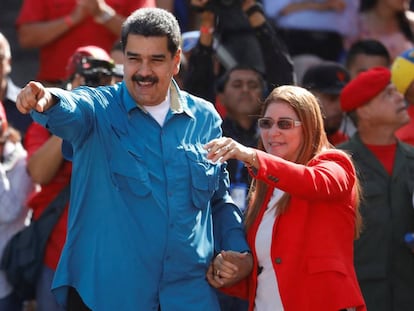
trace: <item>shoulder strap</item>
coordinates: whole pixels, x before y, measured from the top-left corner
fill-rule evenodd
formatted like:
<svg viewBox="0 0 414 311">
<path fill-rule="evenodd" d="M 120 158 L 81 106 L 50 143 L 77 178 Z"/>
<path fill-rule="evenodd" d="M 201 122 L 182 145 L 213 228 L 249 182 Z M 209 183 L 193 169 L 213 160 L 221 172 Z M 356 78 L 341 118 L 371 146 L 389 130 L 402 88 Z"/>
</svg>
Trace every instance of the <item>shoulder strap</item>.
<svg viewBox="0 0 414 311">
<path fill-rule="evenodd" d="M 43 218 L 45 218 L 49 215 L 52 214 L 61 215 L 66 205 L 69 201 L 70 195 L 70 186 L 71 182 L 69 181 L 68 185 L 63 188 L 60 192 L 41 214 L 38 220 L 36 221 L 38 221 Z"/>
</svg>

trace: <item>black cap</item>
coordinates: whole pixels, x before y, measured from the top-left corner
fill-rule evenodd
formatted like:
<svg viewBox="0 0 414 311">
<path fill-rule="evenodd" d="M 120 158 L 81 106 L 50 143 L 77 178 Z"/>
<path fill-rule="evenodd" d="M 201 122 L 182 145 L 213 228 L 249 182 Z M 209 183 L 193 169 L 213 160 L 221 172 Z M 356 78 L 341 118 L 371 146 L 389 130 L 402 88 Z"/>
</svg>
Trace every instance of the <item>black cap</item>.
<svg viewBox="0 0 414 311">
<path fill-rule="evenodd" d="M 350 76 L 348 72 L 345 67 L 337 63 L 328 61 L 309 67 L 303 76 L 302 83 L 303 87 L 311 91 L 315 91 L 327 94 L 339 95 L 344 87 L 350 80 Z"/>
</svg>

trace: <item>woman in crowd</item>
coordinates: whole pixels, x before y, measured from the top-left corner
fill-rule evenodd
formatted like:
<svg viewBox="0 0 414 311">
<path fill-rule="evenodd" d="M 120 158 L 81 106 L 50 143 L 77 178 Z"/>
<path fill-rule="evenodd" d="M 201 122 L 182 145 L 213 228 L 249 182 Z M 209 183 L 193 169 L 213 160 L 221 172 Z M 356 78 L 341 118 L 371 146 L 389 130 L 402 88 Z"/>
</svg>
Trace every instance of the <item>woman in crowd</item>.
<svg viewBox="0 0 414 311">
<path fill-rule="evenodd" d="M 239 256 L 231 252 L 222 251 L 216 258 L 207 275 L 210 284 L 230 294 L 249 300 L 249 310 L 265 311 L 286 310 L 325 310 L 329 311 L 348 310 L 366 310 L 363 298 L 356 277 L 353 265 L 353 241 L 358 235 L 360 227 L 360 217 L 358 212 L 359 188 L 354 167 L 348 155 L 331 147 L 324 132 L 323 119 L 317 100 L 310 92 L 298 86 L 282 86 L 274 89 L 264 102 L 263 116 L 258 121 L 261 137 L 258 149 L 248 148 L 229 138 L 215 139 L 206 145 L 208 159 L 215 161 L 225 161 L 232 158 L 245 162 L 254 178 L 250 203 L 245 222 L 248 242 L 254 257 L 254 267 L 250 276 L 242 280 L 238 279 L 237 268 Z"/>
<path fill-rule="evenodd" d="M 392 60 L 406 50 L 414 47 L 414 13 L 409 10 L 409 0 L 361 0 L 360 7 L 358 31 L 360 36 L 356 39 L 376 39 L 386 46 Z"/>
</svg>

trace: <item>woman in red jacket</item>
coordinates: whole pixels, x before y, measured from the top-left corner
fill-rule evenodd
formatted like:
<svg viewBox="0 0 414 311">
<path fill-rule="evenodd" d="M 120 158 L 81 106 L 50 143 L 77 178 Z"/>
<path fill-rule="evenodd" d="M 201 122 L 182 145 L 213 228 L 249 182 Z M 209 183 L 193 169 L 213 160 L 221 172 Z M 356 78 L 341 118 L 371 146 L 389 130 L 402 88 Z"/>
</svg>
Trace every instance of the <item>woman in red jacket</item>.
<svg viewBox="0 0 414 311">
<path fill-rule="evenodd" d="M 311 311 L 366 310 L 363 298 L 356 277 L 353 264 L 353 239 L 358 236 L 360 224 L 358 209 L 359 188 L 354 167 L 349 157 L 344 152 L 334 149 L 327 140 L 323 125 L 323 118 L 316 98 L 305 89 L 294 86 L 282 86 L 274 89 L 264 103 L 263 117 L 258 120 L 261 137 L 259 150 L 246 147 L 229 138 L 216 139 L 207 144 L 208 158 L 213 161 L 223 161 L 232 158 L 245 162 L 254 178 L 251 190 L 250 204 L 245 221 L 248 241 L 254 258 L 253 272 L 246 278 L 239 280 L 237 255 L 223 250 L 216 258 L 207 275 L 210 284 L 230 294 L 249 300 L 249 311 Z"/>
</svg>

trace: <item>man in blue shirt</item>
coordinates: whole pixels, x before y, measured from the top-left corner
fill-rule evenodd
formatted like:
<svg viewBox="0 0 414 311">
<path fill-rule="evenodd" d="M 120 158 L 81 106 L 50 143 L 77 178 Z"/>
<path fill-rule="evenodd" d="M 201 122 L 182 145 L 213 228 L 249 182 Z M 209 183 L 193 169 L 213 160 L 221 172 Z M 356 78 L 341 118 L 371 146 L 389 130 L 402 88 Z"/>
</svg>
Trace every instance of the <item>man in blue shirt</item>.
<svg viewBox="0 0 414 311">
<path fill-rule="evenodd" d="M 224 165 L 207 160 L 204 144 L 221 135 L 221 119 L 212 104 L 180 90 L 171 77 L 179 72 L 180 56 L 180 29 L 174 16 L 159 8 L 136 10 L 124 23 L 121 36 L 124 53 L 124 81 L 114 86 L 93 88 L 82 87 L 70 92 L 55 88 L 44 88 L 39 82 L 30 82 L 18 96 L 17 107 L 23 113 L 31 113 L 33 118 L 70 144 L 73 152 L 72 194 L 69 215 L 67 240 L 55 276 L 53 287 L 57 298 L 71 310 L 110 310 L 219 311 L 216 294 L 204 278 L 215 252 L 222 250 L 232 250 L 242 253 L 240 279 L 251 271 L 252 261 L 244 235 L 242 220 L 228 193 L 228 175 Z"/>
</svg>

